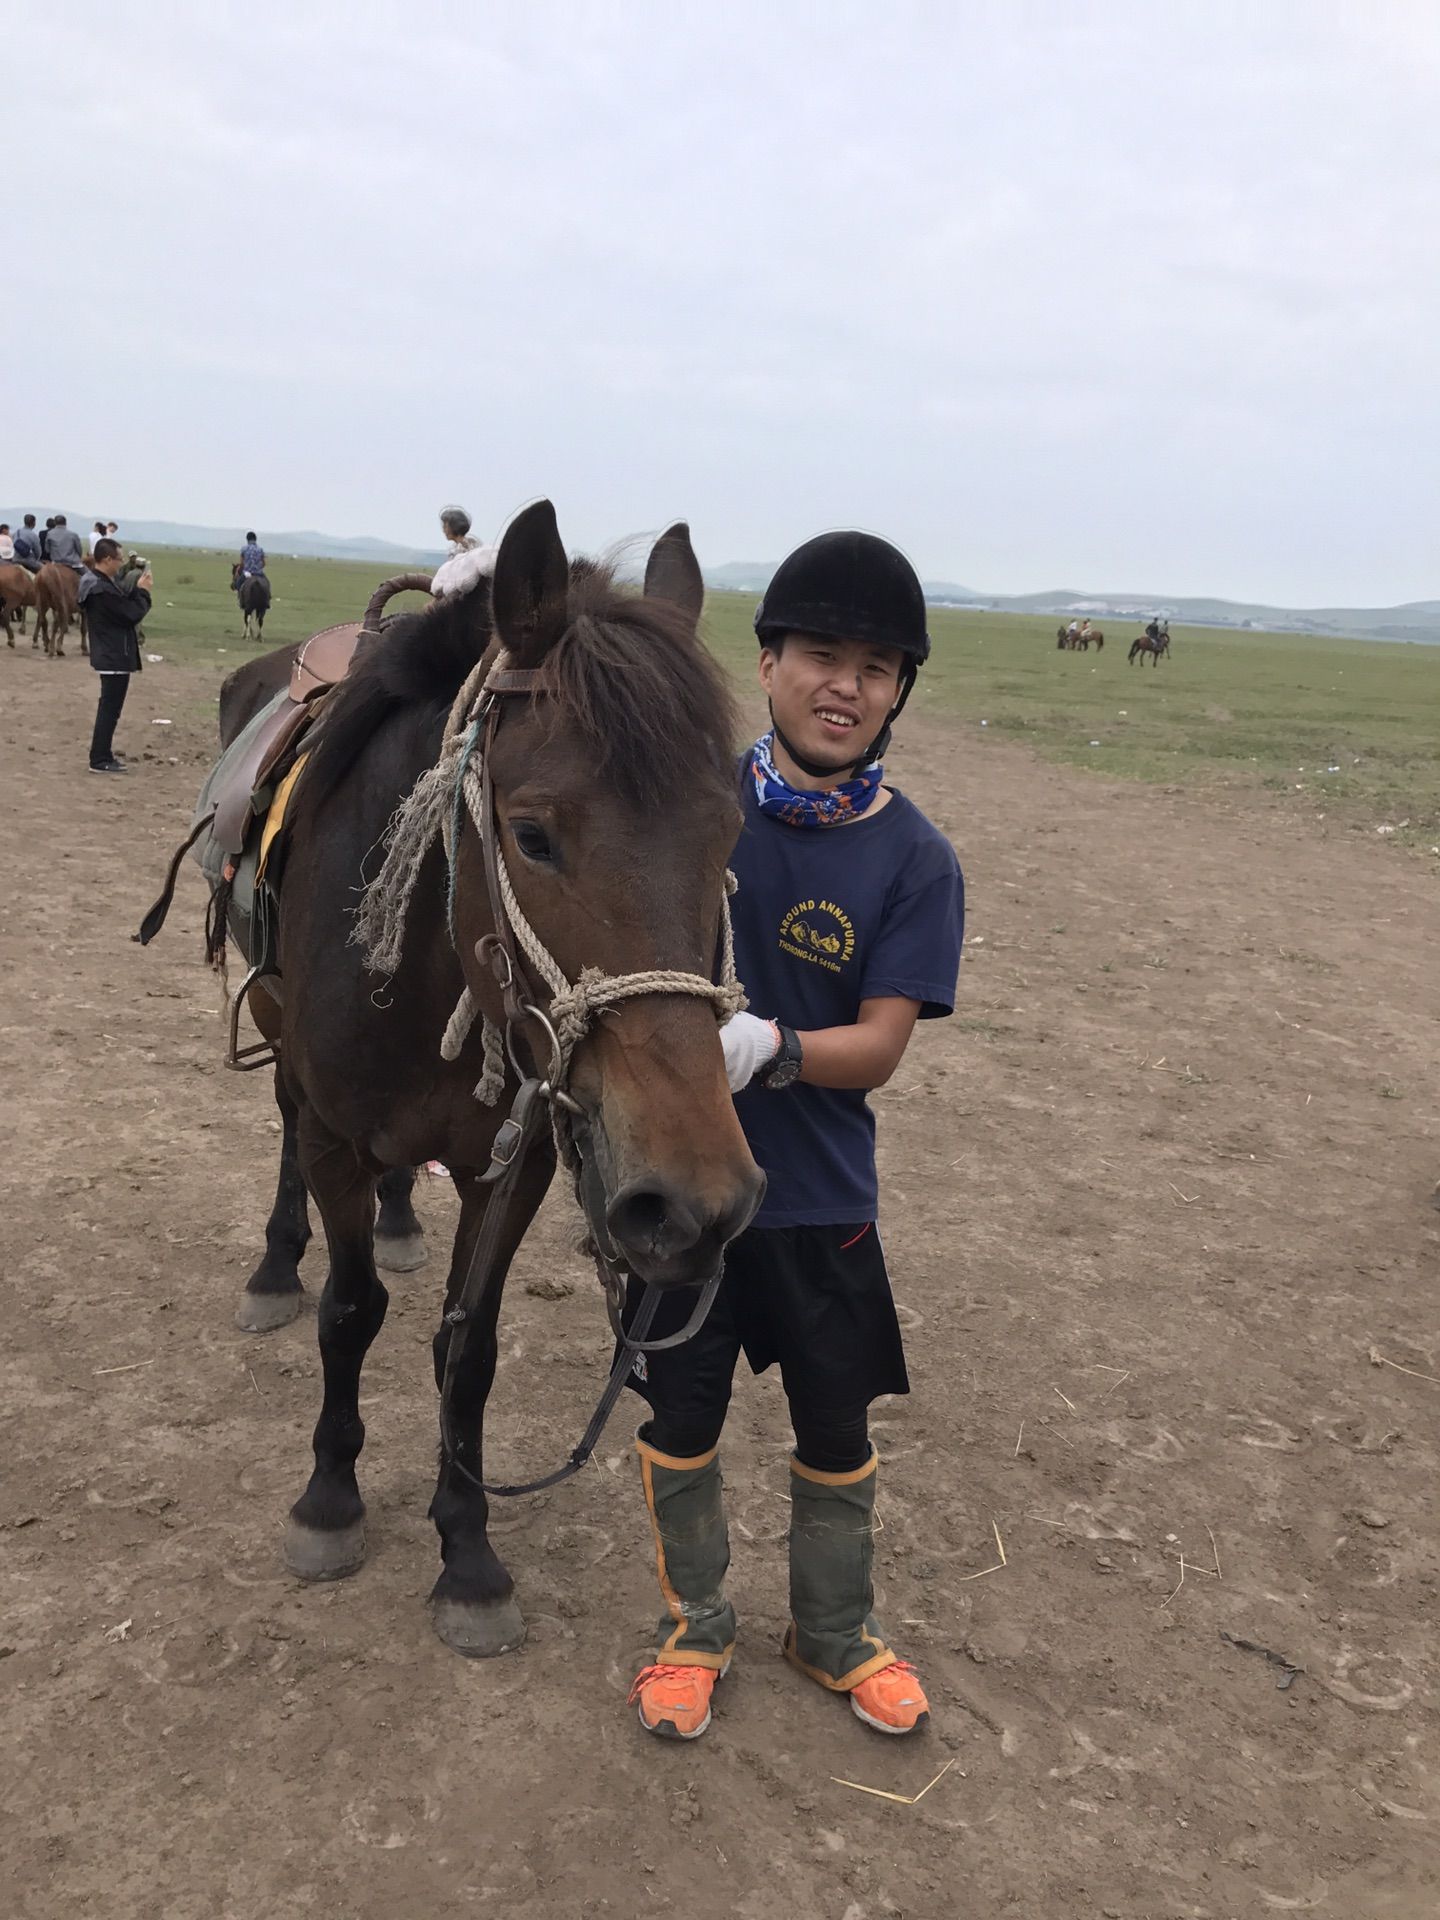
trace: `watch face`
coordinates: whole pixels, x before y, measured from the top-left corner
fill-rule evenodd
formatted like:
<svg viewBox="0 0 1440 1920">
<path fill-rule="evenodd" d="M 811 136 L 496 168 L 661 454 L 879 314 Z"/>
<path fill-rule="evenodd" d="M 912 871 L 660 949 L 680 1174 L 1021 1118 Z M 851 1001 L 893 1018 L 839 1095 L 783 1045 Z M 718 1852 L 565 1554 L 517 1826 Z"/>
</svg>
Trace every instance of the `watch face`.
<svg viewBox="0 0 1440 1920">
<path fill-rule="evenodd" d="M 776 1061 L 764 1078 L 764 1085 L 767 1090 L 779 1090 L 790 1086 L 797 1080 L 800 1070 L 800 1060 L 782 1057 Z"/>
</svg>

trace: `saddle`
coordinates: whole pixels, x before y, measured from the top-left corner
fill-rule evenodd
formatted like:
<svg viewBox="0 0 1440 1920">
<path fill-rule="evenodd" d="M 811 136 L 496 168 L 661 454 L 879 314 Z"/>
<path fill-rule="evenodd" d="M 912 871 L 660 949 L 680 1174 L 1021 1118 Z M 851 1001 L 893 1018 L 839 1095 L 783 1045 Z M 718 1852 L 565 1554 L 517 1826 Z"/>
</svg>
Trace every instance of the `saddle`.
<svg viewBox="0 0 1440 1920">
<path fill-rule="evenodd" d="M 213 838 L 231 859 L 238 859 L 269 805 L 275 773 L 295 758 L 302 739 L 321 714 L 325 695 L 346 678 L 354 661 L 382 630 L 384 607 L 394 595 L 408 590 L 429 591 L 430 574 L 408 573 L 383 581 L 371 597 L 362 621 L 340 623 L 314 633 L 299 649 L 292 664 L 287 697 L 266 710 L 264 724 L 241 736 L 247 742 L 242 752 L 229 751 L 215 771 L 206 793 L 214 808 Z"/>
<path fill-rule="evenodd" d="M 409 590 L 428 591 L 431 575 L 413 572 L 384 581 L 371 596 L 362 621 L 336 624 L 315 634 L 296 651 L 288 683 L 238 734 L 213 768 L 202 789 L 188 837 L 172 858 L 162 893 L 144 917 L 136 940 L 146 945 L 164 926 L 184 854 L 192 852 L 211 886 L 211 903 L 207 926 L 207 954 L 213 964 L 222 964 L 227 929 L 249 961 L 246 983 L 274 972 L 274 905 L 262 884 L 261 862 L 268 857 L 281 821 L 280 794 L 287 801 L 303 765 L 305 737 L 320 720 L 330 692 L 347 677 L 355 661 L 384 629 L 383 608 L 396 593 Z M 234 1028 L 243 986 L 232 1008 L 231 1064 L 237 1064 Z"/>
<path fill-rule="evenodd" d="M 262 725 L 244 730 L 244 751 L 225 754 L 208 795 L 214 806 L 213 836 L 232 860 L 240 858 L 257 820 L 264 817 L 272 775 L 279 766 L 293 755 L 319 714 L 324 696 L 347 676 L 367 629 L 363 622 L 338 624 L 314 634 L 299 650 L 291 668 L 288 692 L 265 710 Z"/>
</svg>

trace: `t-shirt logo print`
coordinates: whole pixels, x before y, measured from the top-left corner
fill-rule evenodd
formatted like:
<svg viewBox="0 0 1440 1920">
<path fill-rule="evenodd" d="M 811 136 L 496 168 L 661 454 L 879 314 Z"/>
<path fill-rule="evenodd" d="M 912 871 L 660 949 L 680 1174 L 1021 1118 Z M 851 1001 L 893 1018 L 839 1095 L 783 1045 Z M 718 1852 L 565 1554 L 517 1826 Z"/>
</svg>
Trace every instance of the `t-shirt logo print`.
<svg viewBox="0 0 1440 1920">
<path fill-rule="evenodd" d="M 778 943 L 781 950 L 812 965 L 818 965 L 833 973 L 840 974 L 855 952 L 855 933 L 852 921 L 842 908 L 830 900 L 804 899 L 791 906 L 781 919 Z"/>
</svg>

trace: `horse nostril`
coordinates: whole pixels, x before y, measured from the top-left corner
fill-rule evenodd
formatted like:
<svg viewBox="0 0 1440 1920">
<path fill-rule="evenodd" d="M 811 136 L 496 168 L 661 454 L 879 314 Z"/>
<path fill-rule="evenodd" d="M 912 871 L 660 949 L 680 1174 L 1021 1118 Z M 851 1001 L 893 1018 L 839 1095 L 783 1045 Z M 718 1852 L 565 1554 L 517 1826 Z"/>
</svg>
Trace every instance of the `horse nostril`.
<svg viewBox="0 0 1440 1920">
<path fill-rule="evenodd" d="M 616 1242 L 629 1253 L 654 1258 L 672 1257 L 692 1247 L 699 1237 L 699 1228 L 688 1208 L 662 1183 L 648 1184 L 637 1182 L 622 1188 L 607 1208 L 607 1223 Z"/>
</svg>

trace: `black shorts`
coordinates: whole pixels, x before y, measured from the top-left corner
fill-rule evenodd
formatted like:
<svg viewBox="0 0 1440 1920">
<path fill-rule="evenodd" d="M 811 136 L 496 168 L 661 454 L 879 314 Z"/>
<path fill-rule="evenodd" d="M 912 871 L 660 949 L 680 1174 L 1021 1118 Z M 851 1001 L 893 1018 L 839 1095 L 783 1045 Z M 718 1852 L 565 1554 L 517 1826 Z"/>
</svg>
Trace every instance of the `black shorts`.
<svg viewBox="0 0 1440 1920">
<path fill-rule="evenodd" d="M 663 1352 L 637 1356 L 626 1382 L 658 1411 L 679 1414 L 726 1407 L 740 1350 L 758 1375 L 778 1361 L 788 1399 L 818 1414 L 863 1408 L 878 1396 L 910 1391 L 901 1335 L 877 1226 L 873 1223 L 748 1230 L 729 1246 L 720 1288 L 704 1325 L 687 1343 Z M 695 1305 L 695 1290 L 686 1287 L 663 1298 L 648 1337 L 662 1337 L 680 1329 Z M 642 1290 L 632 1280 L 624 1313 L 628 1325 Z"/>
</svg>

